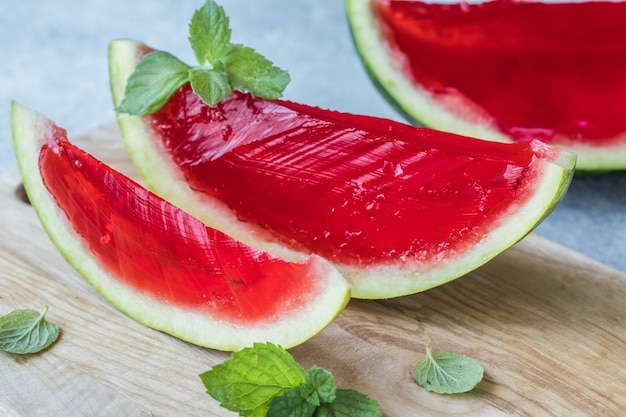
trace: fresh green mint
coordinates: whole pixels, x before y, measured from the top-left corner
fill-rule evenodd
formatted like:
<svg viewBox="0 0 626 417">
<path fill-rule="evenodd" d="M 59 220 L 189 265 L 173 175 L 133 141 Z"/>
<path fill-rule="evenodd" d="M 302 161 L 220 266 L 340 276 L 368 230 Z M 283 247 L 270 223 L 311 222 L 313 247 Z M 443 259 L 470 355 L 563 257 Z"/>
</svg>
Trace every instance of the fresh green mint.
<svg viewBox="0 0 626 417">
<path fill-rule="evenodd" d="M 169 97 L 188 81 L 194 91 L 207 105 L 214 106 L 235 90 L 246 92 L 268 99 L 278 99 L 291 79 L 287 72 L 275 66 L 271 62 L 251 48 L 231 43 L 231 30 L 229 26 L 229 20 L 222 7 L 212 0 L 208 0 L 201 8 L 195 11 L 189 26 L 189 42 L 199 65 L 189 66 L 167 52 L 157 51 L 147 54 L 138 64 L 128 79 L 123 100 L 116 109 L 117 112 L 135 115 L 144 115 L 153 113 L 162 107 Z"/>
<path fill-rule="evenodd" d="M 331 374 L 320 368 L 314 367 L 307 371 L 297 363 L 291 355 L 281 347 L 270 343 L 263 344 L 257 343 L 251 347 L 234 353 L 231 358 L 199 376 L 210 395 L 218 401 L 222 407 L 235 412 L 244 417 L 286 417 L 290 416 L 307 417 L 349 417 L 378 417 L 382 415 L 376 402 L 355 391 L 338 389 Z"/>
<path fill-rule="evenodd" d="M 162 107 L 172 94 L 188 81 L 190 77 L 190 67 L 169 53 L 161 51 L 155 51 L 146 55 L 138 64 L 135 70 L 130 76 L 127 83 L 124 98 L 116 111 L 137 115 L 141 115 L 154 113 Z"/>
<path fill-rule="evenodd" d="M 426 346 L 426 358 L 418 363 L 415 367 L 414 372 L 414 376 L 418 384 L 430 391 L 441 394 L 455 394 L 467 392 L 471 390 L 482 380 L 484 372 L 483 367 L 475 360 L 462 354 L 451 352 L 439 352 L 433 355 L 429 346 Z"/>
<path fill-rule="evenodd" d="M 41 313 L 33 310 L 16 310 L 4 316 L 0 317 L 0 350 L 11 353 L 20 354 L 29 354 L 36 353 L 45 349 L 51 345 L 58 337 L 59 333 L 59 329 L 58 325 L 46 321 L 45 316 L 48 310 L 47 305 Z"/>
</svg>

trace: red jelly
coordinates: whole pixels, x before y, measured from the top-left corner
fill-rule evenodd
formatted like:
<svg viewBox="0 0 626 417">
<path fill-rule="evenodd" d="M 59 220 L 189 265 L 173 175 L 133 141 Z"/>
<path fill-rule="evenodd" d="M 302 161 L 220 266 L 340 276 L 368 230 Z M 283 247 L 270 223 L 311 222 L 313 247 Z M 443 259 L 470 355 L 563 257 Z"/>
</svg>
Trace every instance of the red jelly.
<svg viewBox="0 0 626 417">
<path fill-rule="evenodd" d="M 440 98 L 451 95 L 479 106 L 489 114 L 494 125 L 507 135 L 518 140 L 537 138 L 550 142 L 584 141 L 596 146 L 612 143 L 626 128 L 626 2 L 587 1 L 570 3 L 500 0 L 477 3 L 436 4 L 418 1 L 390 0 L 375 0 L 376 11 L 383 26 L 387 42 L 406 59 L 407 69 L 416 82 Z"/>
<path fill-rule="evenodd" d="M 259 322 L 296 309 L 304 300 L 303 294 L 310 296 L 318 291 L 314 279 L 308 279 L 308 264 L 289 263 L 260 251 L 252 249 L 205 225 L 151 193 L 121 174 L 109 168 L 66 141 L 64 131 L 57 129 L 56 134 L 42 147 L 39 159 L 40 169 L 45 184 L 75 229 L 107 271 L 125 284 L 161 301 L 193 310 L 206 311 L 217 317 L 225 318 L 232 322 Z"/>
<path fill-rule="evenodd" d="M 187 84 L 177 92 L 162 109 L 148 118 L 153 129 L 184 174 L 190 187 L 224 201 L 241 221 L 252 223 L 270 231 L 278 241 L 292 248 L 316 253 L 333 261 L 348 264 L 382 264 L 405 260 L 419 263 L 460 253 L 483 237 L 494 225 L 494 221 L 514 204 L 523 202 L 533 191 L 530 186 L 538 172 L 538 159 L 553 157 L 544 145 L 523 143 L 506 145 L 490 143 L 377 118 L 339 113 L 285 101 L 267 101 L 236 92 L 214 107 L 205 106 Z"/>
</svg>

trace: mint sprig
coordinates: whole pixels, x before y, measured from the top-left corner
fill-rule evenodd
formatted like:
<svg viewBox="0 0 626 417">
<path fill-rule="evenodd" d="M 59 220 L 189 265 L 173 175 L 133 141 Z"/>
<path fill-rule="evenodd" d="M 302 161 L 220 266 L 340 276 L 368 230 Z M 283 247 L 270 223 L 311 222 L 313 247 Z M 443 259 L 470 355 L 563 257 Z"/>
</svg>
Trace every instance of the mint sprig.
<svg viewBox="0 0 626 417">
<path fill-rule="evenodd" d="M 336 398 L 330 403 L 322 403 L 317 409 L 314 415 L 316 417 L 380 417 L 382 414 L 376 401 L 372 400 L 362 393 L 353 390 L 337 389 L 336 394 Z"/>
<path fill-rule="evenodd" d="M 474 359 L 458 353 L 445 351 L 432 354 L 430 346 L 426 346 L 426 358 L 418 363 L 414 369 L 414 377 L 418 384 L 430 391 L 441 394 L 455 394 L 467 392 L 471 390 L 482 380 L 484 372 L 483 367 Z"/>
<path fill-rule="evenodd" d="M 142 115 L 154 113 L 162 107 L 172 94 L 176 91 L 190 79 L 190 67 L 169 53 L 161 51 L 155 51 L 146 55 L 137 65 L 136 69 L 130 76 L 127 82 L 124 98 L 116 110 L 121 113 L 127 113 L 135 115 Z"/>
<path fill-rule="evenodd" d="M 57 324 L 48 322 L 44 319 L 48 309 L 47 305 L 41 313 L 33 310 L 15 310 L 4 316 L 0 317 L 0 350 L 11 353 L 20 354 L 30 354 L 39 352 L 50 346 L 58 337 L 60 331 Z"/>
<path fill-rule="evenodd" d="M 222 407 L 235 412 L 244 417 L 286 417 L 290 416 L 309 417 L 333 416 L 338 417 L 378 417 L 382 415 L 376 402 L 355 391 L 338 389 L 331 374 L 323 369 L 314 367 L 307 371 L 298 364 L 292 356 L 281 347 L 270 343 L 263 344 L 257 343 L 250 348 L 234 353 L 231 358 L 200 375 L 209 395 L 219 401 Z"/>
<path fill-rule="evenodd" d="M 251 348 L 245 349 L 234 353 L 230 359 L 214 367 L 210 370 L 200 375 L 209 395 L 218 400 L 223 407 L 229 410 L 238 412 L 243 416 L 265 416 L 270 401 L 274 398 L 303 383 L 306 379 L 306 371 L 283 348 L 269 344 L 256 344 Z"/>
<path fill-rule="evenodd" d="M 324 403 L 332 403 L 335 399 L 337 390 L 332 375 L 323 369 L 315 367 L 305 373 L 305 381 L 301 383 L 298 387 L 293 388 L 281 395 L 272 399 L 269 405 L 267 415 L 277 417 L 298 415 L 296 416 L 312 416 L 317 408 Z"/>
<path fill-rule="evenodd" d="M 235 90 L 246 92 L 268 99 L 278 99 L 291 79 L 287 72 L 275 66 L 267 59 L 250 47 L 231 43 L 231 31 L 228 18 L 222 7 L 212 0 L 207 0 L 201 8 L 195 11 L 189 26 L 189 42 L 199 65 L 189 66 L 168 52 L 158 51 L 147 54 L 138 64 L 128 79 L 123 100 L 115 111 L 135 115 L 144 115 L 153 113 L 160 109 L 174 92 L 189 81 L 193 90 L 207 105 L 214 106 Z"/>
</svg>

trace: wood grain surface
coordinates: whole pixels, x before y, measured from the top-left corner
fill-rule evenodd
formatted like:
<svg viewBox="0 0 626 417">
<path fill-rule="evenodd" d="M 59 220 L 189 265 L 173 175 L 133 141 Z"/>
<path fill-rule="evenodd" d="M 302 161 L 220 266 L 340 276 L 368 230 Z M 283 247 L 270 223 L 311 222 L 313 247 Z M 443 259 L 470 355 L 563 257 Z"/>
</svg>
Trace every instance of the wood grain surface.
<svg viewBox="0 0 626 417">
<path fill-rule="evenodd" d="M 458 280 L 420 294 L 380 301 L 353 300 L 330 327 L 290 352 L 306 367 L 317 365 L 333 373 L 338 387 L 360 390 L 378 401 L 385 416 L 623 416 L 626 410 L 626 275 L 533 234 L 483 267 Z M 44 233 L 31 207 L 25 202 L 17 170 L 0 173 L 0 316 L 20 307 L 40 310 L 49 305 L 48 319 L 59 324 L 63 332 L 55 345 L 40 354 L 25 356 L 0 353 L 0 417 L 75 416 L 234 416 L 207 395 L 197 374 L 228 358 L 230 354 L 194 346 L 136 323 L 108 304 L 65 262 Z M 453 350 L 479 359 L 485 369 L 485 379 L 469 394 L 447 396 L 432 394 L 419 387 L 412 379 L 412 367 L 424 357 L 427 343 L 435 350 Z M 109 164 L 137 179 L 124 151 L 115 125 L 106 126 L 74 141 Z"/>
</svg>

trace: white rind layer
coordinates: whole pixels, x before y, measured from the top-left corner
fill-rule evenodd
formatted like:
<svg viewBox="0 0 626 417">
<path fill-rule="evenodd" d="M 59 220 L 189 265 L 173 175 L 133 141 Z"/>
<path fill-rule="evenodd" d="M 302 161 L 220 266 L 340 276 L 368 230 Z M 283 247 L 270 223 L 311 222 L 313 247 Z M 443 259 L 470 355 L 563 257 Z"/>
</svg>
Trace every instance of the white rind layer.
<svg viewBox="0 0 626 417">
<path fill-rule="evenodd" d="M 502 216 L 501 223 L 477 244 L 468 251 L 435 264 L 415 264 L 399 262 L 381 266 L 358 266 L 334 263 L 351 284 L 353 297 L 371 299 L 390 298 L 420 292 L 460 277 L 482 265 L 527 235 L 557 204 L 569 185 L 575 164 L 575 155 L 563 151 L 557 160 L 538 159 L 538 178 L 533 196 L 520 207 L 512 207 L 509 212 Z M 159 139 L 152 138 L 153 133 L 140 116 L 118 115 L 119 125 L 131 159 L 151 189 L 163 198 L 182 208 L 203 222 L 249 245 L 291 260 L 302 259 L 306 254 L 293 251 L 277 242 L 264 230 L 252 224 L 239 221 L 234 213 L 222 202 L 205 194 L 193 191 L 187 184 L 180 170 L 168 156 Z M 122 100 L 126 81 L 134 69 L 138 53 L 145 45 L 131 40 L 117 40 L 110 43 L 111 86 L 114 104 L 118 105 Z"/>
<path fill-rule="evenodd" d="M 14 148 L 24 186 L 30 201 L 49 237 L 65 259 L 99 293 L 113 305 L 128 316 L 145 325 L 198 345 L 225 351 L 234 351 L 251 346 L 256 342 L 270 342 L 289 348 L 304 342 L 327 326 L 342 310 L 350 298 L 349 284 L 331 264 L 319 257 L 313 256 L 307 259 L 309 275 L 324 282 L 315 282 L 322 290 L 319 295 L 301 308 L 262 324 L 245 325 L 237 324 L 201 313 L 166 304 L 141 293 L 122 283 L 100 266 L 86 244 L 75 232 L 64 213 L 58 206 L 44 184 L 39 171 L 38 159 L 41 147 L 54 124 L 44 116 L 13 101 L 11 105 L 11 117 Z"/>
<path fill-rule="evenodd" d="M 370 77 L 379 84 L 380 89 L 393 101 L 399 110 L 411 119 L 431 128 L 490 141 L 509 142 L 514 141 L 496 128 L 485 115 L 475 109 L 464 108 L 450 103 L 444 103 L 434 98 L 432 94 L 408 78 L 401 59 L 394 59 L 394 53 L 383 40 L 379 24 L 372 11 L 372 0 L 346 0 L 346 10 L 355 46 Z M 599 147 L 590 146 L 583 143 L 572 143 L 561 146 L 568 151 L 577 154 L 576 170 L 621 170 L 626 168 L 626 132 L 614 141 L 614 145 Z M 463 113 L 454 113 L 451 108 Z"/>
</svg>

